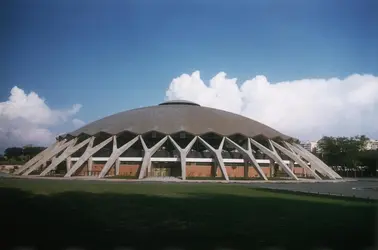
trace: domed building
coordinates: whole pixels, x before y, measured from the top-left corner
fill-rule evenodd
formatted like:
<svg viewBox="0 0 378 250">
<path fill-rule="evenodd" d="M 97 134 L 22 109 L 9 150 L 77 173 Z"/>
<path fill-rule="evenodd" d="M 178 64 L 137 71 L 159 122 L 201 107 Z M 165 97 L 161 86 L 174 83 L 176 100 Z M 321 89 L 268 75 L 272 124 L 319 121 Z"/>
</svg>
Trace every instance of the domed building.
<svg viewBox="0 0 378 250">
<path fill-rule="evenodd" d="M 298 180 L 302 178 L 325 179 L 337 179 L 342 178 L 314 155 L 297 144 L 294 139 L 275 130 L 261 123 L 243 116 L 220 110 L 201 106 L 195 103 L 186 101 L 168 101 L 158 105 L 130 110 L 109 116 L 86 125 L 79 129 L 56 138 L 56 142 L 24 165 L 16 173 L 21 175 L 62 176 L 68 178 L 76 176 L 94 176 L 100 178 L 119 176 L 125 178 L 139 178 L 169 176 L 185 179 L 257 179 L 268 180 L 278 178 Z"/>
</svg>

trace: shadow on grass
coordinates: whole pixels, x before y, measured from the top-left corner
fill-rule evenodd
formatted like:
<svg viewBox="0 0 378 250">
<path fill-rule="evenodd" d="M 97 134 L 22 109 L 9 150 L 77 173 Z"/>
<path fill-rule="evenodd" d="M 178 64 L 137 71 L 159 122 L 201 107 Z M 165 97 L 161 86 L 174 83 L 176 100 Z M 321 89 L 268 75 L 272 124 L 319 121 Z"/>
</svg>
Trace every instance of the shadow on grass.
<svg viewBox="0 0 378 250">
<path fill-rule="evenodd" d="M 329 249 L 365 249 L 374 245 L 376 214 L 373 205 L 364 205 L 320 203 L 302 200 L 262 197 L 247 197 L 232 195 L 193 193 L 186 196 L 154 196 L 130 194 L 73 192 L 66 192 L 47 195 L 39 195 L 11 188 L 1 188 L 0 193 L 2 218 L 1 223 L 3 230 L 1 245 L 5 244 L 1 249 L 7 249 L 17 246 L 32 246 L 36 249 L 60 249 L 74 246 L 86 249 L 114 249 L 118 247 L 131 247 L 135 249 L 161 249 L 165 247 L 178 247 L 182 249 L 215 249 L 219 248 L 240 249 L 263 249 L 270 246 L 280 249 L 318 249 L 323 246 Z"/>
<path fill-rule="evenodd" d="M 330 193 L 314 192 L 303 191 L 295 190 L 289 190 L 270 188 L 259 187 L 255 187 L 253 188 L 249 188 L 252 190 L 256 190 L 268 192 L 273 192 L 279 194 L 299 195 L 303 196 L 312 197 L 316 197 L 329 199 L 329 198 L 337 200 L 350 201 L 356 201 L 365 202 L 373 204 L 378 204 L 378 200 L 374 199 L 361 197 L 351 196 L 344 196 Z"/>
</svg>

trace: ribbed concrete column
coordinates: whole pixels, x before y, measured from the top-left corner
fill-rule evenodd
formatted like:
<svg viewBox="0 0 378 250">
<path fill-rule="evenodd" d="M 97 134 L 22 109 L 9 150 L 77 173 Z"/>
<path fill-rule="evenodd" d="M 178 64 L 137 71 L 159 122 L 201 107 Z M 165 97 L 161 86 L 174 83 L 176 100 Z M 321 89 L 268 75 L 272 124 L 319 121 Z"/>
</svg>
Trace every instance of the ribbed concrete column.
<svg viewBox="0 0 378 250">
<path fill-rule="evenodd" d="M 321 177 L 317 175 L 315 171 L 308 166 L 302 159 L 295 154 L 290 151 L 282 146 L 275 142 L 270 140 L 270 142 L 272 145 L 272 146 L 276 148 L 291 159 L 299 164 L 301 167 L 310 172 L 313 177 L 318 180 L 321 180 Z M 294 167 L 294 162 L 293 164 L 290 160 L 292 167 L 293 169 Z"/>
<path fill-rule="evenodd" d="M 70 156 L 66 158 L 66 171 L 67 173 L 70 169 L 72 164 L 71 157 L 72 156 Z"/>
<path fill-rule="evenodd" d="M 93 174 L 93 161 L 92 157 L 89 157 L 87 162 L 88 174 L 90 176 L 94 175 Z"/>
<path fill-rule="evenodd" d="M 117 160 L 122 153 L 123 153 L 128 149 L 138 140 L 139 136 L 137 136 L 130 141 L 123 145 L 122 147 L 118 148 L 117 147 L 117 137 L 115 136 L 113 136 L 113 150 L 111 155 L 100 173 L 98 177 L 99 178 L 103 178 L 108 172 L 113 165 Z M 116 163 L 116 175 L 118 170 L 118 174 L 119 172 L 119 160 L 118 163 L 118 168 Z"/>
<path fill-rule="evenodd" d="M 137 178 L 141 179 L 145 177 L 147 168 L 150 166 L 151 162 L 151 158 L 154 153 L 161 147 L 168 138 L 166 135 L 164 138 L 163 138 L 156 144 L 153 147 L 149 148 L 146 145 L 142 136 L 140 136 L 140 139 L 144 150 L 144 154 L 143 159 L 139 173 L 139 177 Z"/>
<path fill-rule="evenodd" d="M 194 137 L 187 146 L 183 149 L 177 144 L 171 136 L 168 136 L 168 137 L 176 149 L 179 151 L 180 155 L 181 168 L 182 176 L 182 180 L 185 180 L 186 178 L 186 158 L 189 152 L 197 139 L 197 136 Z"/>
<path fill-rule="evenodd" d="M 269 159 L 269 163 L 270 175 L 271 179 L 273 176 L 274 178 L 276 173 L 275 168 L 275 161 L 271 159 Z"/>
<path fill-rule="evenodd" d="M 268 179 L 264 173 L 260 166 L 256 160 L 253 154 L 251 144 L 249 140 L 247 140 L 247 143 L 248 149 L 246 150 L 242 147 L 227 137 L 226 136 L 226 141 L 236 148 L 239 152 L 239 153 L 243 154 L 245 158 L 249 159 L 252 163 L 253 166 L 259 175 L 259 176 L 265 180 L 269 180 Z M 248 173 L 247 176 L 248 178 Z"/>
<path fill-rule="evenodd" d="M 93 145 L 95 137 L 91 137 L 91 139 L 88 145 L 86 150 L 83 154 L 79 159 L 66 174 L 64 177 L 71 177 L 72 174 L 76 172 L 79 167 L 83 164 L 94 154 L 109 143 L 113 138 L 114 137 L 110 137 L 97 145 L 94 148 Z"/>
<path fill-rule="evenodd" d="M 40 160 L 23 173 L 22 175 L 25 176 L 29 175 L 32 172 L 41 166 L 41 165 L 46 164 L 46 162 L 58 154 L 63 150 L 64 150 L 75 142 L 76 142 L 75 140 L 71 140 L 69 141 L 64 143 L 59 146 L 60 147 L 55 148 L 44 155 L 41 160 Z"/>
<path fill-rule="evenodd" d="M 116 160 L 115 165 L 115 172 L 116 176 L 118 176 L 120 172 L 120 161 L 119 156 Z"/>
<path fill-rule="evenodd" d="M 291 177 L 296 180 L 300 180 L 298 178 L 283 161 L 280 157 L 276 152 L 270 150 L 261 144 L 251 138 L 250 139 L 251 143 L 261 150 L 264 154 L 268 155 L 271 159 L 278 163 L 279 166 Z"/>
<path fill-rule="evenodd" d="M 44 157 L 49 152 L 58 147 L 67 140 L 62 140 L 64 141 L 57 141 L 53 144 L 41 152 L 31 159 L 20 168 L 14 172 L 15 175 L 19 175 L 20 174 L 36 163 Z"/>
<path fill-rule="evenodd" d="M 294 165 L 295 162 L 294 161 L 290 159 L 289 161 L 289 165 L 290 169 L 294 172 L 295 175 L 294 169 L 295 171 L 295 163 Z"/>
<path fill-rule="evenodd" d="M 246 161 L 244 161 L 244 178 L 248 178 L 248 174 L 249 170 L 248 162 Z"/>
<path fill-rule="evenodd" d="M 224 164 L 223 158 L 221 152 L 222 154 L 223 144 L 224 146 L 225 137 L 223 137 L 219 147 L 216 149 L 214 148 L 203 139 L 200 137 L 198 137 L 199 141 L 210 151 L 211 151 L 217 163 L 220 167 L 225 180 L 229 181 L 229 177 L 227 173 L 226 168 Z"/>
<path fill-rule="evenodd" d="M 68 157 L 70 156 L 77 151 L 90 142 L 91 139 L 89 138 L 76 145 L 74 144 L 77 142 L 77 138 L 75 138 L 73 143 L 56 159 L 40 174 L 40 176 L 44 176 L 48 173 L 55 168 Z"/>
<path fill-rule="evenodd" d="M 149 161 L 147 167 L 147 175 L 148 177 L 151 173 L 152 169 L 152 163 L 153 162 Z"/>
</svg>

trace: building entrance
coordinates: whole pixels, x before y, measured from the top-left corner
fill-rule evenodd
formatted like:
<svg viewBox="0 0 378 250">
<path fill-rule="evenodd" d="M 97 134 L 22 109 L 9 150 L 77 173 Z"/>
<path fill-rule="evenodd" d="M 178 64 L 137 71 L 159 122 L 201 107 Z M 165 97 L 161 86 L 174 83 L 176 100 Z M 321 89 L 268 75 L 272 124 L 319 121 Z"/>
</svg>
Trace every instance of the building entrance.
<svg viewBox="0 0 378 250">
<path fill-rule="evenodd" d="M 155 167 L 152 172 L 152 176 L 156 177 L 160 177 L 171 176 L 171 170 L 170 168 L 162 167 Z"/>
<path fill-rule="evenodd" d="M 157 177 L 165 177 L 170 176 L 177 177 L 181 177 L 181 168 L 180 163 L 176 163 L 158 162 L 153 162 L 151 167 L 151 171 L 150 176 Z"/>
</svg>

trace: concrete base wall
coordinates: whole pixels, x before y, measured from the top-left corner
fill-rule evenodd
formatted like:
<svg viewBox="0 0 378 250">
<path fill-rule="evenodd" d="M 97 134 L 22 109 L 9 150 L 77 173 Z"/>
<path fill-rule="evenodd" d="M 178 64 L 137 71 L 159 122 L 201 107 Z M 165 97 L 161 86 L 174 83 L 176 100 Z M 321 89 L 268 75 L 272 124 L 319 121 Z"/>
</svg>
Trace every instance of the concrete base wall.
<svg viewBox="0 0 378 250">
<path fill-rule="evenodd" d="M 212 168 L 214 168 L 210 165 L 197 165 L 199 166 L 193 165 L 187 165 L 186 168 L 187 177 L 212 177 Z M 219 171 L 220 173 L 220 170 Z"/>
<path fill-rule="evenodd" d="M 88 176 L 89 174 L 88 164 L 86 163 L 85 163 L 72 175 L 75 176 Z M 99 174 L 103 168 L 105 164 L 101 163 L 93 163 L 92 166 L 92 173 L 90 174 L 91 176 Z"/>
<path fill-rule="evenodd" d="M 119 175 L 122 176 L 136 176 L 137 173 L 139 168 L 140 168 L 140 164 L 135 163 L 137 164 L 120 164 Z M 87 176 L 89 175 L 87 162 L 84 165 L 79 168 L 73 176 Z M 100 163 L 93 163 L 92 166 L 92 174 L 90 175 L 98 175 L 102 170 L 105 165 L 106 164 Z M 115 169 L 116 168 L 112 167 L 107 174 L 107 176 L 114 176 L 115 174 Z"/>
<path fill-rule="evenodd" d="M 304 168 L 298 167 L 294 167 L 293 171 L 295 175 L 296 174 L 301 175 L 305 175 L 306 174 L 306 170 Z"/>
<path fill-rule="evenodd" d="M 187 177 L 213 177 L 214 170 L 214 166 L 210 165 L 193 165 L 191 164 L 186 166 Z M 130 164 L 124 164 L 120 163 L 119 174 L 121 176 L 136 176 L 141 165 L 140 163 Z M 225 165 L 227 173 L 230 178 L 244 178 L 244 166 L 231 166 Z M 75 174 L 81 176 L 88 175 L 88 167 L 86 162 L 78 170 Z M 95 174 L 101 172 L 105 164 L 101 163 L 93 163 L 92 168 L 92 172 Z M 249 165 L 248 170 L 248 178 L 260 178 L 255 168 Z M 262 164 L 261 168 L 266 176 L 271 177 L 271 169 L 269 164 Z M 300 167 L 295 167 L 293 170 L 294 173 L 299 176 L 306 176 L 306 170 Z M 220 168 L 218 167 L 214 177 L 222 177 L 222 173 Z M 115 175 L 115 169 L 113 166 L 109 171 L 107 175 L 111 176 Z"/>
<path fill-rule="evenodd" d="M 119 173 L 120 176 L 137 176 L 138 169 L 140 168 L 140 164 L 120 164 Z"/>
<path fill-rule="evenodd" d="M 73 176 L 77 175 L 79 176 L 83 176 L 87 175 L 88 167 L 87 163 L 85 163 L 80 167 L 79 167 L 77 171 L 73 174 Z"/>
<path fill-rule="evenodd" d="M 187 177 L 212 177 L 212 172 L 214 167 L 210 165 L 187 165 L 186 169 L 187 173 Z M 227 173 L 230 178 L 240 178 L 244 177 L 244 166 L 229 166 L 225 165 Z M 259 178 L 259 176 L 257 172 L 254 167 L 248 167 L 248 177 L 251 178 Z M 270 176 L 270 168 L 268 167 L 262 167 L 263 172 L 266 176 Z M 220 168 L 218 166 L 215 177 L 222 177 L 222 173 Z"/>
</svg>

